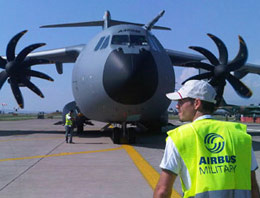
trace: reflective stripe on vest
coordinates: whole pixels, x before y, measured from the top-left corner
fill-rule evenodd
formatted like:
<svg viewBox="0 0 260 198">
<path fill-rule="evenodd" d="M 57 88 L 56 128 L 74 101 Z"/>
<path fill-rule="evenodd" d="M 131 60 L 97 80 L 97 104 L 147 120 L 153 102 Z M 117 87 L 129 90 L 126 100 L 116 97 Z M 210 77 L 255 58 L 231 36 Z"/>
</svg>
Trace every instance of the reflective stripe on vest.
<svg viewBox="0 0 260 198">
<path fill-rule="evenodd" d="M 68 114 L 70 113 L 66 114 L 65 118 L 66 116 L 66 121 L 65 125 L 68 126 L 72 126 L 72 122 L 71 118 L 69 120 L 69 117 L 71 117 L 70 114 Z"/>
<path fill-rule="evenodd" d="M 173 141 L 189 172 L 191 180 L 191 185 L 190 189 L 186 189 L 181 179 L 184 197 L 195 197 L 204 198 L 209 197 L 209 194 L 214 197 L 226 197 L 224 198 L 234 197 L 232 193 L 237 192 L 237 190 L 246 193 L 242 196 L 246 198 L 251 190 L 251 136 L 246 133 L 246 125 L 240 124 L 239 123 L 225 122 L 209 119 L 203 119 L 182 126 L 168 132 L 169 136 Z"/>
<path fill-rule="evenodd" d="M 188 197 L 191 198 L 251 198 L 251 190 L 220 190 L 218 191 L 209 191 L 197 194 L 196 195 L 195 197 Z"/>
</svg>

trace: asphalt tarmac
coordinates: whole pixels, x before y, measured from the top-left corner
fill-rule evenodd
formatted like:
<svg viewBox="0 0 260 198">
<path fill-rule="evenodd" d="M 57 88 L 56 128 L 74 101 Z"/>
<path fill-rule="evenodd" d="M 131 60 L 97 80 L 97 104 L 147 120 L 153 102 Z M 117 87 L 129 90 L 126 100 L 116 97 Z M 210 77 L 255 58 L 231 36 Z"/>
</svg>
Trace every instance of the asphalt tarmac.
<svg viewBox="0 0 260 198">
<path fill-rule="evenodd" d="M 85 127 L 85 131 L 84 135 L 73 137 L 74 144 L 69 144 L 65 143 L 64 132 L 64 127 L 60 125 L 53 125 L 59 120 L 51 119 L 40 119 L 38 120 L 12 121 L 0 121 L 0 198 L 53 198 L 60 197 L 65 198 L 69 197 L 82 198 L 80 197 L 95 198 L 130 198 L 134 197 L 143 198 L 152 197 L 153 191 L 159 177 L 160 171 L 159 165 L 163 154 L 165 143 L 165 133 L 141 133 L 137 135 L 137 142 L 133 145 L 117 145 L 113 144 L 110 138 L 110 132 L 104 132 L 100 130 L 106 123 L 94 122 L 94 126 Z M 257 159 L 259 165 L 260 163 L 260 125 L 254 124 L 248 124 L 248 132 L 252 135 L 253 141 L 253 146 Z M 174 193 L 176 197 L 180 197 L 181 187 L 178 178 L 174 188 Z M 257 178 L 260 182 L 260 177 L 259 170 L 257 170 Z M 182 124 L 177 121 L 172 122 L 176 125 Z"/>
</svg>

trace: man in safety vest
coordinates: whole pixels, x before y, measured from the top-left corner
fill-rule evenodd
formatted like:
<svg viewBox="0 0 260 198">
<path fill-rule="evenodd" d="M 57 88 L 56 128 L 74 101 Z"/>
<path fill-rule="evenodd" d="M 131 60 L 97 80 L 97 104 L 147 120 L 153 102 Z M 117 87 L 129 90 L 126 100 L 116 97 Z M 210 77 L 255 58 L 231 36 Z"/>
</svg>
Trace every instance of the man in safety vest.
<svg viewBox="0 0 260 198">
<path fill-rule="evenodd" d="M 74 118 L 73 114 L 73 110 L 70 110 L 69 113 L 66 114 L 65 119 L 66 120 L 65 125 L 66 133 L 65 135 L 66 139 L 66 143 L 74 143 L 72 142 L 73 134 L 73 123 L 75 119 Z"/>
<path fill-rule="evenodd" d="M 162 170 L 160 178 L 154 192 L 154 198 L 165 197 L 170 197 L 173 185 L 177 175 L 179 175 L 181 181 L 183 193 L 183 197 L 188 198 L 247 198 L 251 197 L 255 198 L 259 198 L 259 188 L 256 180 L 255 171 L 258 167 L 252 147 L 252 143 L 251 136 L 246 133 L 246 125 L 238 123 L 213 120 L 211 115 L 215 110 L 215 102 L 216 91 L 208 82 L 201 80 L 189 80 L 176 92 L 167 94 L 168 98 L 178 102 L 176 107 L 178 111 L 180 121 L 191 121 L 191 123 L 185 124 L 168 132 L 168 136 L 164 155 L 160 166 Z"/>
</svg>

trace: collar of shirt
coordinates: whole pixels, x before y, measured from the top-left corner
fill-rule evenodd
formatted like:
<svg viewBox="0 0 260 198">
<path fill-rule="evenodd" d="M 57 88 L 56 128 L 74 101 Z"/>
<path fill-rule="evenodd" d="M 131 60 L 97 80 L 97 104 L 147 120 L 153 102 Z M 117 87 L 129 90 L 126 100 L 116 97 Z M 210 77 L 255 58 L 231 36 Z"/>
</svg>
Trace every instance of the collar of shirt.
<svg viewBox="0 0 260 198">
<path fill-rule="evenodd" d="M 205 115 L 201 116 L 194 120 L 193 122 L 204 119 L 212 119 L 213 118 L 212 115 Z"/>
</svg>

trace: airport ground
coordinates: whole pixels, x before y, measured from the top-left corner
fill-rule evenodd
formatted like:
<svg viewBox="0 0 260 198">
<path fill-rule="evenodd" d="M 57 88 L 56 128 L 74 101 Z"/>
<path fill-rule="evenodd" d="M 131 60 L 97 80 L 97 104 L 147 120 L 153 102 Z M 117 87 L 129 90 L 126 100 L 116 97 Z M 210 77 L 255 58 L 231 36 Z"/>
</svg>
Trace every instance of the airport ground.
<svg viewBox="0 0 260 198">
<path fill-rule="evenodd" d="M 158 179 L 160 171 L 159 164 L 163 155 L 166 133 L 138 133 L 136 145 L 117 145 L 112 143 L 109 131 L 105 132 L 100 130 L 106 123 L 94 122 L 94 126 L 85 127 L 85 134 L 80 136 L 75 136 L 73 140 L 74 144 L 66 144 L 64 137 L 64 127 L 61 125 L 53 125 L 58 119 L 32 119 L 34 120 L 0 121 L 0 198 L 45 198 L 60 197 L 65 198 L 69 197 L 106 198 L 129 198 L 135 197 L 142 198 L 152 197 L 153 190 Z M 258 163 L 260 165 L 260 125 L 256 124 L 248 124 L 248 132 L 252 135 L 254 148 Z M 181 191 L 179 179 L 174 186 L 176 197 L 180 197 Z M 172 124 L 177 125 L 182 124 L 175 120 L 171 120 Z M 257 170 L 257 178 L 260 183 L 260 177 L 259 170 Z"/>
</svg>

